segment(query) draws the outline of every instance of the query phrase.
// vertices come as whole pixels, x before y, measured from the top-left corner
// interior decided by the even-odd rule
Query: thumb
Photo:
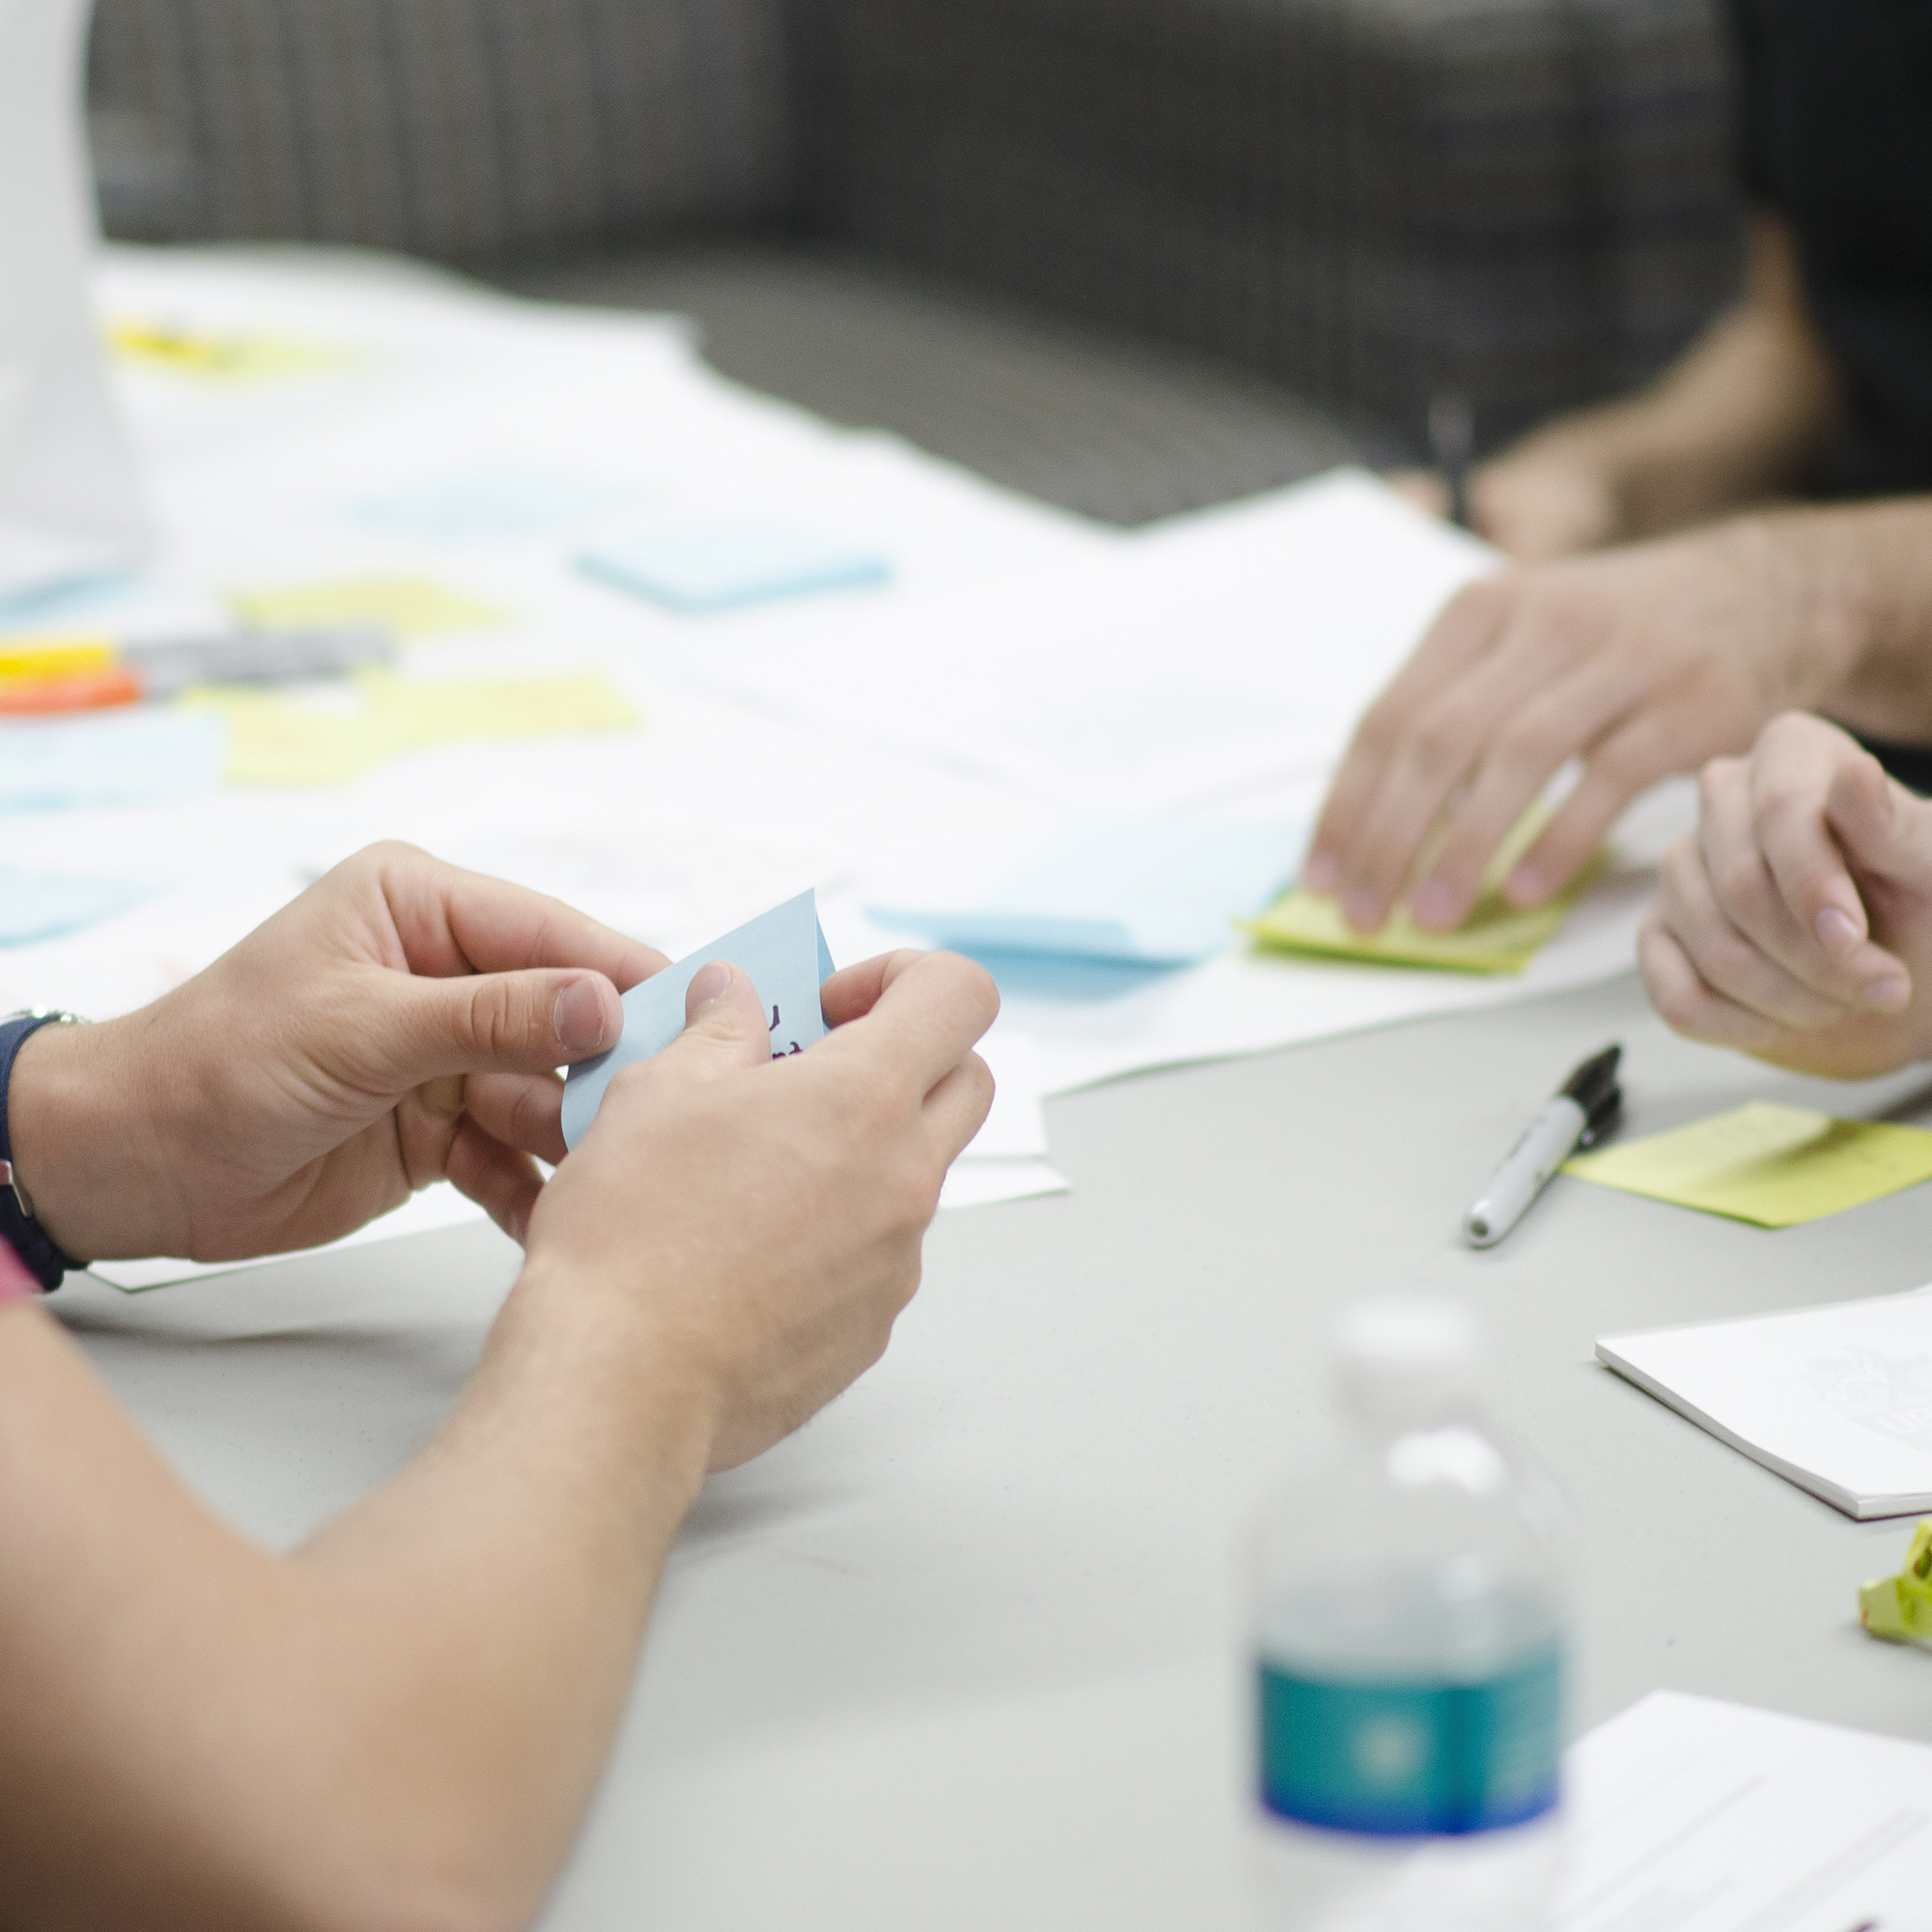
[[[1853,870],[1904,883],[1925,878],[1932,873],[1932,853],[1913,801],[1893,783],[1876,758],[1867,754],[1845,760],[1833,775],[1826,801],[1826,819]]]
[[[405,1090],[440,1078],[492,1071],[539,1073],[596,1055],[613,1044],[623,1030],[622,1009],[614,986],[605,975],[565,968],[460,976],[400,976],[379,968],[390,995],[377,1004],[374,1024],[364,1021],[364,1038],[383,1084]]]
[[[686,992],[686,1027],[657,1057],[686,1074],[703,1078],[770,1063],[770,1029],[760,998],[749,976],[728,961],[713,960],[697,970]]]

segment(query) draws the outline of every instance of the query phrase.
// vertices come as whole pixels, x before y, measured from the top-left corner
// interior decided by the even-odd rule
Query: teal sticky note
[[[48,873],[0,866],[0,946],[25,945],[64,935],[102,922],[154,895],[157,888],[142,882]]]
[[[562,1107],[562,1127],[567,1148],[575,1148],[594,1118],[610,1081],[623,1067],[660,1052],[684,1029],[686,989],[699,968],[712,960],[725,959],[749,975],[767,1012],[773,1059],[803,1051],[826,1034],[818,989],[835,969],[815,910],[815,892],[809,890],[645,980],[623,995],[624,1031],[613,1049],[569,1069]]]
[[[1075,816],[975,906],[960,908],[867,907],[871,918],[959,951],[1014,952],[1159,965],[1186,964],[1223,951],[1236,939],[1233,921],[1259,913],[1297,871],[1308,833],[1302,822],[1201,817],[1168,813],[1094,813]]]
[[[213,712],[175,712],[143,706],[84,716],[0,724],[0,810],[92,809],[180,802],[211,794],[221,786],[227,741],[227,724]]]
[[[354,500],[342,512],[353,523],[385,535],[453,547],[504,543],[565,535],[633,503],[646,491],[639,484],[547,467],[506,464],[459,472]]]
[[[699,614],[787,596],[877,583],[890,577],[890,561],[874,550],[821,531],[777,520],[749,518],[649,526],[601,539],[579,554],[576,564],[586,574],[682,612]]]

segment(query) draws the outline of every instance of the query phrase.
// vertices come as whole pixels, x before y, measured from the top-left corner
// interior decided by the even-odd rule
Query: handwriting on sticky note
[[[1894,1123],[1839,1120],[1818,1111],[1767,1102],[1756,1102],[1690,1125],[1576,1156],[1563,1171],[1605,1185],[1769,1228],[1782,1228],[1823,1217],[1932,1179],[1932,1132]]]
[[[562,1108],[562,1127],[567,1147],[574,1148],[590,1126],[614,1073],[664,1049],[684,1029],[686,989],[700,967],[714,960],[726,959],[749,976],[770,1014],[769,1031],[773,1060],[801,1053],[826,1034],[818,990],[834,969],[815,909],[815,893],[809,890],[690,954],[623,994],[624,1031],[615,1048],[570,1069]]]
[[[378,577],[234,591],[228,599],[238,614],[248,623],[269,629],[374,625],[404,639],[447,632],[498,627],[510,621],[504,611],[429,579],[412,577]]]
[[[1414,923],[1406,903],[1397,907],[1379,932],[1362,935],[1349,924],[1337,900],[1293,888],[1247,927],[1260,948],[1373,963],[1424,967],[1481,974],[1521,972],[1559,929],[1603,865],[1600,852],[1555,896],[1534,908],[1514,907],[1503,898],[1502,884],[1549,819],[1541,807],[1526,814],[1490,862],[1478,898],[1462,924],[1448,933],[1427,930]],[[1417,875],[1425,873],[1447,829],[1440,827],[1417,865]]]

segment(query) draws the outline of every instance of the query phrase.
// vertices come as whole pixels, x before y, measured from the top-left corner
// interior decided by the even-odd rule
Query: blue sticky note
[[[507,465],[458,473],[345,504],[344,516],[363,527],[398,537],[451,546],[501,543],[565,534],[637,500],[644,492],[641,485],[540,467]]]
[[[959,951],[1015,952],[1155,965],[1177,965],[1206,958],[1234,943],[1234,920],[1258,914],[1297,871],[1308,833],[1299,821],[1220,819],[1172,814],[1094,813],[1074,817],[975,907],[954,909],[868,906],[872,918]]]
[[[750,976],[767,1011],[774,1059],[802,1051],[826,1034],[818,989],[835,969],[815,910],[815,892],[809,890],[645,980],[621,997],[625,1015],[623,1035],[612,1050],[570,1068],[561,1109],[565,1145],[574,1149],[594,1118],[611,1077],[623,1067],[660,1052],[684,1029],[686,989],[699,968],[712,960],[726,959]]]
[[[775,520],[742,519],[646,526],[601,540],[578,554],[578,567],[588,575],[686,613],[703,613],[797,594],[878,583],[890,577],[890,561],[873,551],[819,531]]]
[[[0,946],[27,945],[75,931],[110,918],[154,895],[158,888],[143,882],[45,873],[0,866]]]
[[[221,785],[227,741],[227,724],[213,712],[180,712],[137,707],[82,716],[0,724],[0,810],[88,809],[179,802],[209,795]]]

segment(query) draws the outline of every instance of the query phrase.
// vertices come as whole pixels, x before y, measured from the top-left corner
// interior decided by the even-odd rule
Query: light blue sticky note
[[[1095,813],[1075,816],[975,907],[951,909],[874,906],[867,909],[880,923],[925,935],[940,945],[962,951],[1016,952],[1175,966],[1208,957],[1234,943],[1234,920],[1258,914],[1295,874],[1308,835],[1300,821],[1221,819],[1181,815]]]
[[[504,465],[458,473],[352,501],[342,507],[345,518],[362,527],[401,538],[451,546],[489,544],[564,535],[636,501],[645,491],[642,485],[541,467]]]
[[[594,1118],[611,1077],[623,1067],[660,1052],[685,1028],[685,991],[699,968],[712,960],[726,959],[749,975],[766,1009],[774,1059],[802,1051],[826,1034],[818,989],[835,969],[815,910],[815,892],[809,890],[645,980],[621,997],[626,1022],[617,1046],[569,1069],[562,1108],[562,1127],[567,1147],[575,1148]]]
[[[39,872],[0,866],[0,946],[19,946],[54,938],[104,921],[154,895],[158,888],[142,882]]]
[[[0,811],[99,808],[178,802],[209,795],[221,785],[227,740],[227,724],[213,712],[182,712],[138,707],[67,718],[0,724]]]
[[[686,613],[703,613],[797,594],[877,583],[890,577],[890,560],[870,549],[826,533],[773,519],[738,519],[652,526],[603,539],[580,553],[577,566],[588,575]]]

